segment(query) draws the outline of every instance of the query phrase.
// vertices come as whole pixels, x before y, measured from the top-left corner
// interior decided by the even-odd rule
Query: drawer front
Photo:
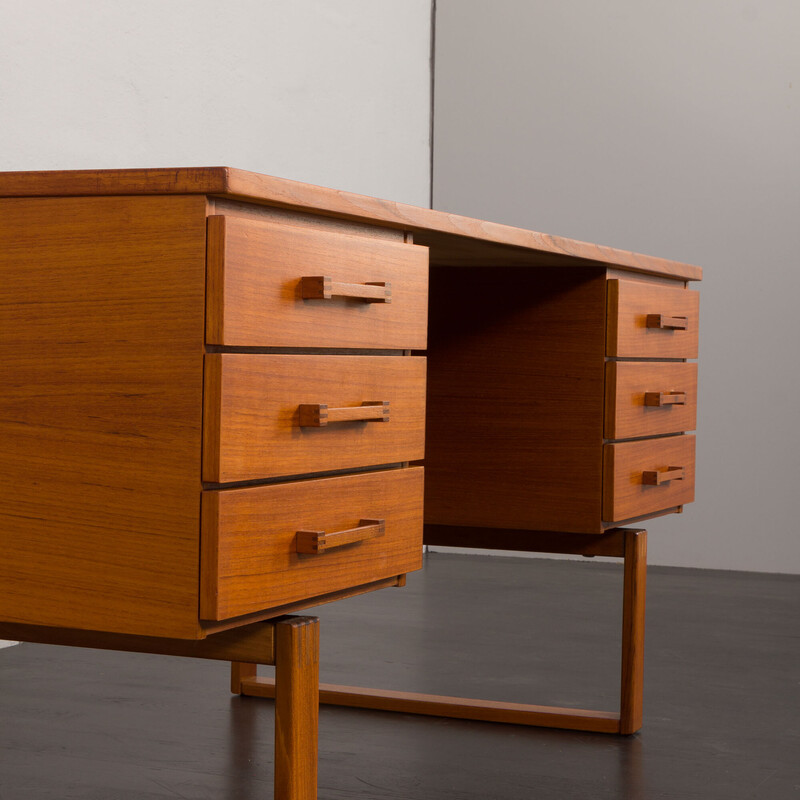
[[[424,456],[425,394],[425,357],[280,355],[226,353],[205,355],[203,481],[228,482],[373,466],[420,459]]]
[[[423,469],[413,468],[240,489],[205,491],[202,499],[201,618],[221,620],[288,604],[403,574],[421,567],[422,545]],[[303,532],[324,533],[330,546],[321,553],[297,552],[304,549]],[[365,538],[338,546],[335,533],[366,528]],[[381,525],[362,525],[364,521]]]
[[[606,367],[606,395],[605,438],[619,439],[675,433],[694,430],[696,426],[697,365],[693,363],[665,363],[607,362]]]
[[[384,240],[221,215],[208,218],[207,308],[206,337],[209,344],[243,346],[420,349],[426,348],[428,267],[428,250],[424,247]]]
[[[661,285],[614,279],[608,282],[607,355],[614,357],[649,358],[697,358],[698,348],[699,292]]]
[[[607,522],[622,521],[668,509],[694,501],[695,463],[695,436],[683,435],[666,438],[610,444],[604,446],[604,474],[603,519]]]

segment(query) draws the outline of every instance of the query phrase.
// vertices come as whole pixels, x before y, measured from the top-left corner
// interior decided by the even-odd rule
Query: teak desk
[[[277,663],[278,737],[275,783],[282,798],[315,796],[316,620],[276,617],[331,600],[396,584],[421,565],[422,538],[430,544],[614,555],[626,558],[621,713],[494,704],[330,687],[323,697],[336,702],[626,733],[640,728],[645,549],[641,520],[679,510],[693,499],[695,418],[698,294],[686,288],[702,274],[693,266],[227,168],[0,173],[0,364],[4,378],[0,398],[0,637],[220,658],[233,661],[233,690],[256,694],[274,690],[255,674],[255,663]]]

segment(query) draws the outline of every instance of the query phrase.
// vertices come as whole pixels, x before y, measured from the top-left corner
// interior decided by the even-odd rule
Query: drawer
[[[203,619],[220,620],[292,603],[399,575],[422,567],[423,468],[411,468],[265,486],[203,492],[202,502],[201,597],[200,615]],[[322,552],[307,552],[310,540],[320,541],[323,533]],[[339,544],[336,534],[342,534],[349,543]]]
[[[695,436],[683,435],[664,438],[604,445],[603,521],[612,522],[635,518],[692,502],[694,498],[695,466]]]
[[[206,341],[211,344],[238,346],[422,349],[426,348],[428,272],[428,250],[424,247],[385,240],[221,215],[208,217]]]
[[[607,362],[606,369],[605,437],[611,439],[621,439],[691,431],[696,429],[697,365],[693,363]]]
[[[425,358],[400,356],[285,355],[224,353],[205,355],[203,481],[228,482],[373,466],[420,459],[424,456],[425,395]]]
[[[614,279],[608,281],[607,355],[613,357],[650,358],[697,358],[698,348],[699,292],[661,285]]]

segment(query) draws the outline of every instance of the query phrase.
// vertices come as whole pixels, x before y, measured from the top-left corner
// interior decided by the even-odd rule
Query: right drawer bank
[[[682,288],[628,280],[612,279],[607,284],[606,384],[603,468],[603,521],[610,522],[632,519],[679,507],[694,500],[695,466],[695,437],[686,433],[695,429],[697,398],[697,365],[688,361],[698,356],[699,293]]]
[[[425,470],[425,503],[426,541],[433,544],[459,541],[458,528],[512,529],[596,534],[653,516],[677,512],[694,498],[694,435],[697,399],[698,292],[687,288],[683,280],[588,266],[562,267],[469,267],[435,265],[431,268]],[[487,548],[492,546],[491,534],[484,535]]]

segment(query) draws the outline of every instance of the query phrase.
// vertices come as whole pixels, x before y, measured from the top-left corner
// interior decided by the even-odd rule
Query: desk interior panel
[[[426,439],[426,523],[433,524],[600,533],[601,525],[604,378],[605,270],[589,267],[566,270],[550,268],[476,267],[468,269],[441,266],[431,268]]]

